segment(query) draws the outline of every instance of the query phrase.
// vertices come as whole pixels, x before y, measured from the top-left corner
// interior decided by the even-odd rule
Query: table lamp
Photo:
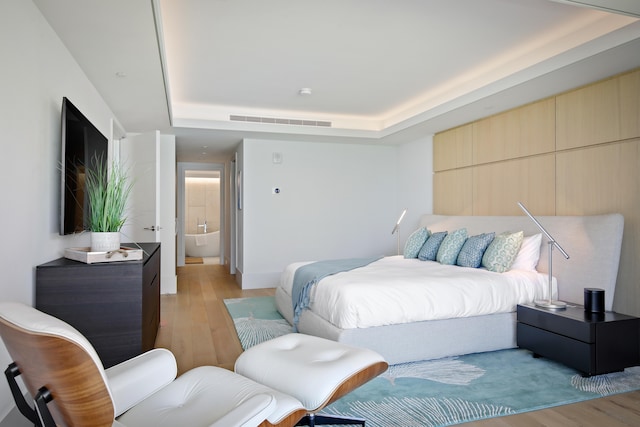
[[[405,208],[398,219],[393,229],[391,234],[397,233],[397,254],[400,255],[400,237],[399,232],[400,224],[404,217],[407,211],[407,209]]]
[[[561,252],[566,259],[569,259],[569,255],[566,252],[545,229],[540,223],[526,208],[521,202],[517,202],[518,205],[524,212],[536,225],[546,237],[548,240],[548,250],[549,254],[548,265],[548,300],[537,300],[533,303],[538,307],[550,309],[566,309],[566,303],[562,301],[553,300],[552,295],[552,268],[553,250],[554,246]]]

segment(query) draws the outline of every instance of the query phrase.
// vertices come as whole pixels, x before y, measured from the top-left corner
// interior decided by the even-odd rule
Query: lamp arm
[[[400,224],[402,221],[407,211],[406,207],[401,214],[394,227],[391,233],[392,235],[396,233],[399,229]]]
[[[524,212],[536,225],[548,239],[549,243],[552,243],[563,255],[566,259],[570,258],[566,251],[562,248],[559,244],[547,231],[540,223],[527,209],[521,202],[517,202],[518,205]]]

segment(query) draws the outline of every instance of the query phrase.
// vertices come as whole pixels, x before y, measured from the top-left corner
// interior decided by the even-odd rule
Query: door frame
[[[177,196],[176,200],[177,210],[177,266],[185,266],[185,248],[184,244],[185,224],[185,199],[186,193],[185,189],[186,171],[220,171],[220,263],[223,264],[225,257],[225,241],[226,219],[224,206],[226,188],[225,187],[226,178],[225,175],[225,163],[206,163],[184,162],[177,162]]]

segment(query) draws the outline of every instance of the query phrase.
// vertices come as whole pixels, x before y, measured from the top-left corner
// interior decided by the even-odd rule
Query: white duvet
[[[360,328],[420,321],[474,316],[515,311],[516,305],[547,298],[547,286],[548,276],[534,271],[513,270],[503,273],[496,273],[481,269],[444,265],[437,262],[404,259],[401,255],[383,258],[366,266],[324,278],[312,289],[309,310],[342,329]],[[295,270],[306,263],[302,262],[289,265],[282,273],[281,287],[290,295]]]

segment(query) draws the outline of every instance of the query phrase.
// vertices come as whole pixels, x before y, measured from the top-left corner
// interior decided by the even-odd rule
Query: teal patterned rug
[[[640,389],[640,367],[628,368],[623,372],[584,378],[575,370],[543,358],[534,359],[528,350],[511,349],[435,360],[393,365],[382,375],[350,393],[323,410],[325,414],[366,418],[368,427],[427,426],[446,426],[481,419],[519,413],[587,400],[613,394]],[[273,297],[259,297],[224,300],[233,321],[244,349],[261,342],[291,332],[291,326],[277,313]]]

